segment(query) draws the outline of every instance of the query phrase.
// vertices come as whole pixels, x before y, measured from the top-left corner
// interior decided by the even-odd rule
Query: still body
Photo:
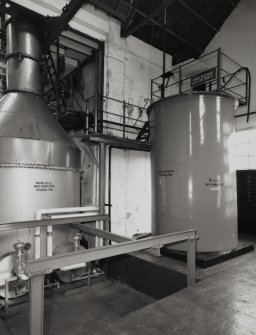
[[[36,211],[43,208],[76,207],[80,206],[80,175],[79,171],[50,167],[46,168],[34,167],[5,167],[0,168],[0,182],[1,186],[0,195],[0,223],[19,222],[29,220],[34,220],[36,215]],[[33,241],[34,229],[20,229],[12,231],[2,231],[0,235],[0,255],[8,252],[13,251],[13,244],[17,241],[21,241],[25,243],[31,243],[32,248],[29,254],[33,255]],[[53,233],[54,237],[53,242],[53,249],[61,243],[65,242],[72,241],[70,229],[64,226],[54,227]],[[46,244],[45,240],[46,236],[45,232],[42,228],[41,255],[46,255]]]

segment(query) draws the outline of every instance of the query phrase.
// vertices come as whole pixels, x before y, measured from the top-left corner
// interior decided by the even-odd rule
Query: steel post
[[[124,99],[123,104],[123,139],[125,139],[126,127],[125,125],[126,121],[126,103]]]
[[[195,266],[196,248],[196,238],[191,238],[187,240],[187,286],[192,286],[195,282]]]
[[[43,324],[44,302],[44,275],[38,275],[30,278],[30,282],[29,303],[29,335],[43,335]]]
[[[94,101],[94,132],[95,134],[98,133],[98,95],[96,91]]]
[[[166,8],[166,0],[164,0],[164,9],[163,26],[163,59],[162,82],[161,98],[164,98],[165,96],[165,80],[166,62],[166,17],[167,13]]]
[[[217,91],[220,91],[221,85],[220,87],[221,71],[221,48],[218,48],[217,51]]]
[[[181,66],[179,66],[179,93],[182,93],[182,73]]]

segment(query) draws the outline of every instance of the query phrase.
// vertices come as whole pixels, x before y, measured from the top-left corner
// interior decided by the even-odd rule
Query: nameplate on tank
[[[222,186],[223,188],[224,184],[223,181],[219,178],[214,177],[210,177],[210,178],[207,179],[209,180],[205,183],[205,187],[206,186],[210,187],[210,190],[219,190]]]
[[[159,176],[173,176],[174,172],[173,168],[172,170],[162,170],[158,171]]]
[[[36,183],[35,181],[34,187],[35,191],[43,191],[43,192],[45,191],[50,192],[54,191],[55,187],[55,186],[52,182],[46,181],[37,181]]]
[[[216,78],[216,67],[214,67],[210,69],[195,75],[191,77],[191,87],[194,87],[203,84]]]

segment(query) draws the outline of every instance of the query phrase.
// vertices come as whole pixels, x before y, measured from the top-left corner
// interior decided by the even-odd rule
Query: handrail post
[[[182,91],[182,79],[181,76],[182,78],[182,73],[181,66],[179,66],[179,95]]]
[[[126,103],[124,99],[123,104],[123,138],[125,138],[125,131],[126,133],[125,129],[126,115]]]
[[[94,133],[97,134],[98,132],[98,96],[97,91],[95,95],[94,106]]]
[[[187,240],[187,286],[192,286],[195,282],[195,268],[196,250],[196,236]]]

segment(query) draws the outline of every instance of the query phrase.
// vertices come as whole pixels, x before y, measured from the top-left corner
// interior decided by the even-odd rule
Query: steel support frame
[[[168,7],[175,3],[177,1],[175,0],[164,0],[166,1],[162,1],[162,3],[156,8],[152,11],[151,11],[149,15],[145,17],[145,18],[135,25],[134,26],[130,26],[126,31],[121,37],[127,38],[128,36],[133,34],[144,26],[149,22],[151,21]]]
[[[24,221],[18,222],[4,223],[0,223],[0,232],[3,231],[28,228],[44,227],[50,225],[54,226],[55,225],[61,225],[73,223],[88,222],[102,221],[106,221],[110,219],[108,215],[90,215],[92,216],[87,216],[73,217],[72,219],[68,218],[54,219],[44,219],[40,220],[40,225],[38,220]]]
[[[125,139],[120,138],[108,135],[90,135],[82,138],[82,142],[87,143],[93,143],[97,144],[99,143],[103,143],[107,145],[115,146],[123,149],[140,150],[148,151],[152,150],[150,144],[143,142],[139,142],[135,140]]]
[[[68,23],[84,4],[88,2],[87,0],[71,0],[63,9],[62,13],[58,18],[58,24],[57,24],[55,29],[51,30],[51,31],[46,38],[46,39],[43,46],[45,50],[49,50],[48,49],[53,42],[58,38],[62,31],[66,29],[68,27]]]
[[[79,263],[82,261],[89,262],[110,257],[133,252],[147,249],[153,247],[181,243],[187,241],[187,285],[189,286],[194,284],[195,280],[195,258],[197,234],[195,229],[181,232],[164,235],[138,240],[131,240],[118,244],[91,249],[84,251],[62,255],[31,260],[27,260],[26,265],[26,272],[30,279],[30,288],[29,299],[30,303],[29,310],[29,324],[30,326],[29,335],[43,335],[43,321],[44,289],[44,275],[63,266]],[[115,234],[93,228],[88,228],[86,232],[114,240],[121,239],[121,237]],[[82,230],[82,225],[75,225],[75,228],[78,228]]]
[[[126,17],[119,14],[116,10],[112,10],[111,7],[108,6],[104,4],[98,0],[89,0],[90,4],[91,4],[101,9],[109,14],[114,16],[121,20],[121,21],[125,21]],[[185,45],[186,45],[200,54],[204,51],[200,49],[176,33],[169,29],[166,29],[166,33],[170,34],[178,40]],[[143,12],[137,8],[136,13],[143,17],[145,19],[148,17],[146,13]],[[161,27],[163,23],[161,23],[154,18],[149,21],[151,22],[157,26]],[[134,6],[128,2],[124,2],[123,0],[121,2],[129,7],[130,7]],[[129,32],[127,29],[126,36]]]
[[[132,22],[133,19],[140,2],[142,1],[140,0],[135,0],[132,5],[134,7],[132,8],[131,9],[129,15],[126,21],[123,22],[121,28],[121,36],[124,36],[127,32],[127,30]]]
[[[200,21],[203,23],[214,32],[216,33],[218,31],[216,27],[214,26],[203,17],[200,15],[194,10],[186,3],[182,0],[178,0],[178,2],[182,7],[186,9],[194,16]]]

